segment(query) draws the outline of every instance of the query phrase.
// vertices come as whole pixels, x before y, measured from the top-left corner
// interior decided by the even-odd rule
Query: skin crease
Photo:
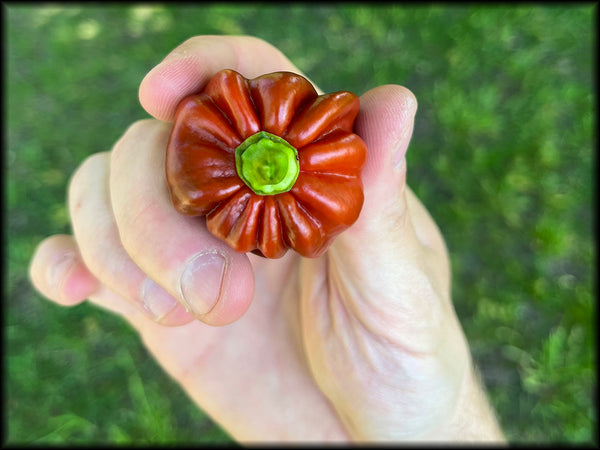
[[[75,236],[53,235],[39,244],[30,264],[31,281],[42,294],[65,306],[87,299],[129,320],[153,356],[203,410],[240,442],[295,441],[505,441],[474,371],[468,346],[451,303],[449,258],[440,230],[406,184],[405,154],[412,131],[417,101],[407,89],[394,85],[377,87],[363,95],[355,130],[366,142],[370,154],[362,174],[366,200],[358,221],[336,239],[328,251],[317,259],[306,259],[290,251],[278,261],[237,253],[207,232],[203,219],[182,216],[174,211],[166,186],[164,162],[165,148],[177,102],[202,87],[213,73],[229,67],[249,78],[281,69],[301,73],[277,50],[260,39],[242,36],[198,36],[183,43],[147,75],[140,87],[140,102],[154,118],[134,123],[109,152],[96,154],[84,161],[71,179],[68,202]],[[178,284],[185,264],[197,254],[208,251],[225,258],[219,301],[208,313],[195,317],[175,301],[183,293]],[[163,307],[156,316],[142,303],[141,285],[158,296]]]

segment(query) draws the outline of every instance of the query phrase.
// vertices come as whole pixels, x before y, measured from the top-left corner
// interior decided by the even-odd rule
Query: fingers
[[[173,326],[188,323],[194,319],[175,298],[168,293],[142,271],[130,257],[122,246],[111,206],[109,187],[109,170],[110,154],[106,152],[93,155],[83,162],[72,177],[69,189],[69,207],[73,231],[78,245],[81,256],[87,267],[106,287],[124,299],[128,300],[148,317],[161,324]],[[106,295],[98,298],[108,298]]]
[[[102,284],[90,271],[86,266],[82,258],[77,244],[72,236],[64,235],[55,235],[47,238],[39,244],[31,260],[29,271],[31,280],[36,289],[47,298],[63,306],[74,306],[88,299],[111,312],[122,315],[131,322],[142,323],[144,315],[129,303]],[[147,314],[144,320],[148,321]]]
[[[129,256],[135,261],[139,268],[172,296],[176,298],[197,318],[208,324],[218,326],[230,323],[238,319],[250,305],[254,288],[253,272],[247,256],[236,252],[208,232],[203,219],[184,216],[176,212],[171,202],[165,175],[165,150],[171,126],[154,120],[139,121],[131,127],[114,147],[111,158],[110,187],[112,206],[120,240]]]
[[[82,252],[71,238],[72,252],[66,252],[62,260],[44,246],[46,253],[40,253],[47,259],[58,258],[61,266],[49,261],[49,266],[78,276],[58,287],[43,280],[41,259],[35,260],[32,271],[36,285],[47,296],[65,304],[71,304],[84,300],[89,294],[90,286],[101,284],[94,275],[98,276],[107,287],[138,306],[142,305],[153,318],[163,324],[178,325],[190,320],[190,315],[173,305],[173,297],[183,301],[196,317],[214,325],[223,325],[241,316],[250,303],[253,283],[249,262],[214,240],[201,224],[204,238],[197,241],[188,235],[181,235],[195,241],[191,247],[198,251],[187,258],[188,270],[181,273],[177,282],[167,281],[169,287],[167,291],[139,268],[120,244],[121,237],[112,218],[108,189],[94,197],[92,181],[80,182],[87,177],[79,176],[72,196],[71,207],[76,237]],[[162,120],[172,120],[176,106],[182,98],[202,88],[214,73],[224,68],[233,68],[247,77],[255,77],[264,73],[281,70],[300,72],[277,48],[257,38],[241,36],[199,36],[188,40],[178,47],[147,75],[140,87],[140,101],[149,113]],[[82,166],[81,173],[96,174],[88,180],[100,181],[101,176],[106,175],[106,164],[101,168],[100,157],[95,157]],[[188,229],[198,230],[198,222],[180,218],[187,223]],[[169,227],[159,227],[165,233],[160,242],[171,238]],[[125,236],[132,235],[127,227],[129,214],[125,213],[122,219],[126,225]],[[153,162],[155,168],[163,164],[160,153]],[[117,196],[122,183],[118,180],[114,185]],[[130,242],[135,250],[137,240],[133,238]],[[79,261],[71,266],[71,255]],[[164,208],[156,212],[159,216],[168,209]],[[180,259],[184,252],[173,251]],[[201,291],[204,299],[189,300],[198,297]],[[226,302],[215,301],[215,299],[231,299]],[[125,211],[127,202],[120,202]],[[241,276],[241,283],[237,283],[237,275]],[[146,213],[151,213],[152,203]],[[169,205],[166,200],[161,206]]]
[[[278,71],[290,71],[301,74],[299,70],[277,49],[263,40],[248,36],[198,36],[189,39],[176,48],[158,65],[148,73],[140,85],[139,94],[140,104],[153,116],[160,120],[172,122],[177,104],[186,96],[201,91],[214,73],[226,68],[236,70],[247,78],[253,78],[263,74]]]
[[[56,235],[47,238],[39,244],[32,258],[29,269],[30,278],[34,286],[46,297],[64,306],[71,306],[81,303],[99,288],[100,282],[92,275],[83,262],[76,243],[71,236],[63,235]]]

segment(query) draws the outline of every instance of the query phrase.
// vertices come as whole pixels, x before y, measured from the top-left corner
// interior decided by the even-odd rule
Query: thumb
[[[369,250],[362,248],[361,253],[365,256],[365,251],[376,254],[392,245],[396,254],[401,245],[403,256],[410,256],[410,252],[416,250],[417,238],[409,218],[406,179],[406,164],[405,155],[412,135],[417,103],[415,96],[406,88],[395,85],[384,85],[368,91],[361,98],[361,109],[356,121],[355,130],[364,140],[368,149],[368,158],[362,173],[365,201],[359,218],[353,226],[337,239],[368,243]]]
[[[406,172],[405,155],[412,133],[417,104],[416,98],[408,89],[395,85],[384,85],[368,91],[361,98],[361,108],[354,129],[365,141],[369,152],[363,175],[365,201],[359,218],[355,224],[339,236],[329,250],[329,274],[345,286],[350,286],[344,301],[349,302],[349,308],[367,328],[392,333],[398,332],[403,344],[416,351],[426,351],[430,327],[435,326],[440,312],[438,283],[430,277],[428,252],[415,229],[415,222],[430,222],[429,229],[437,230],[432,220],[413,221],[412,214],[427,214],[424,208],[414,208],[418,201],[406,186]]]

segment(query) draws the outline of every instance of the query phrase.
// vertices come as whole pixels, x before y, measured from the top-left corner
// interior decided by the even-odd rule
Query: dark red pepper
[[[289,247],[306,257],[316,257],[322,255],[336,236],[357,220],[363,203],[363,194],[360,173],[366,159],[367,149],[361,138],[352,131],[359,108],[359,98],[346,90],[320,96],[305,78],[290,72],[271,73],[249,80],[232,70],[222,70],[213,77],[201,93],[186,97],[178,106],[167,150],[166,163],[167,180],[174,206],[180,213],[192,216],[206,216],[207,229],[239,252],[253,251],[269,258],[280,258]]]

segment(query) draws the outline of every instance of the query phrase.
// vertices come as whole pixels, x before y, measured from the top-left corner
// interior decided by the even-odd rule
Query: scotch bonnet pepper
[[[209,231],[239,252],[253,252],[269,258],[280,258],[290,248],[306,257],[318,257],[329,247],[334,237],[354,223],[358,217],[364,200],[360,173],[367,156],[366,144],[352,130],[359,108],[359,98],[346,90],[320,96],[305,78],[291,72],[275,72],[249,80],[233,70],[223,70],[214,75],[201,93],[186,97],[178,106],[167,149],[166,174],[173,204],[180,213],[191,216],[206,216],[206,225]]]

